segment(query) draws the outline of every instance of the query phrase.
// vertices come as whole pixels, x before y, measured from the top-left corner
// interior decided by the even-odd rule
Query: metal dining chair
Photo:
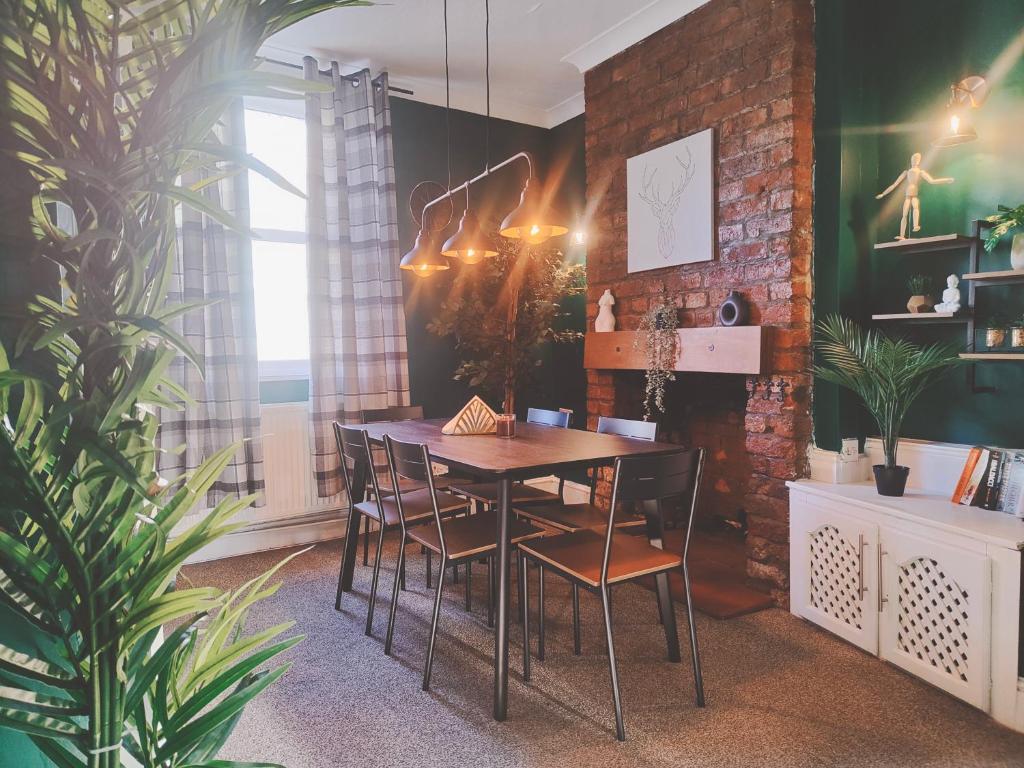
[[[599,471],[592,467],[589,471],[589,498],[587,502],[567,504],[563,503],[530,505],[514,508],[517,515],[547,528],[557,531],[570,533],[590,529],[602,531],[607,524],[608,515],[595,504]],[[657,422],[631,420],[601,416],[598,421],[596,432],[651,441],[655,441],[658,427]],[[545,655],[545,579],[543,564],[539,568],[538,599],[539,606],[537,658],[543,662]],[[579,587],[573,582],[572,592],[574,655],[581,655],[579,608]],[[626,514],[620,509],[616,517],[616,526],[620,528],[638,528],[645,525],[645,518]],[[564,478],[560,477],[560,482],[564,484]]]
[[[704,707],[705,700],[688,571],[688,551],[704,462],[704,449],[698,448],[664,455],[621,457],[615,461],[611,503],[604,532],[585,530],[522,542],[519,546],[520,556],[544,565],[577,586],[601,594],[618,741],[625,740],[625,736],[611,618],[610,587],[654,574],[661,619],[665,631],[669,661],[680,662],[679,644],[668,573],[682,566],[688,616],[697,706]],[[640,537],[616,535],[615,515],[618,505],[626,503],[655,503],[659,519],[665,499],[680,497],[689,498],[690,512],[682,555],[661,549]],[[524,647],[529,655],[529,626],[524,625]]]
[[[401,528],[404,534],[406,526],[429,522],[436,508],[444,516],[466,511],[468,505],[465,500],[447,493],[436,494],[424,487],[406,491],[401,506],[398,501],[398,493],[385,493],[380,487],[376,474],[372,469],[372,451],[367,433],[361,429],[345,427],[334,421],[334,430],[349,503],[349,515],[361,515],[378,525],[378,537],[372,576],[365,630],[366,636],[371,634],[385,532]],[[373,497],[360,502],[352,502],[357,466],[364,465]],[[341,563],[335,609],[340,611],[343,562]],[[396,579],[400,579],[401,567],[396,570]]]
[[[476,559],[487,558],[489,571],[493,571],[493,561],[496,550],[497,514],[491,510],[467,517],[443,517],[442,493],[436,490],[429,450],[427,445],[398,441],[385,434],[385,446],[392,480],[398,491],[395,496],[399,511],[398,520],[402,532],[384,651],[390,655],[399,595],[399,572],[404,561],[406,539],[412,540],[439,555],[440,562],[422,685],[423,691],[429,689],[443,587],[445,569]],[[409,493],[401,490],[399,482],[402,478],[424,483],[428,494],[433,501],[433,525],[407,526],[409,519],[405,511]],[[511,544],[515,546],[528,539],[542,534],[543,530],[517,520],[512,522],[509,533]],[[524,677],[528,677],[529,653],[524,655]]]

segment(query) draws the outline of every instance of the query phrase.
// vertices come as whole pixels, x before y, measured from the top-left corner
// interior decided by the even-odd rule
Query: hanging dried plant
[[[677,313],[675,302],[668,297],[660,297],[641,318],[639,326],[640,333],[636,336],[634,344],[637,349],[643,346],[646,356],[644,412],[644,420],[648,422],[655,413],[665,413],[664,400],[666,383],[675,380],[674,369],[677,353],[678,335],[676,331]]]

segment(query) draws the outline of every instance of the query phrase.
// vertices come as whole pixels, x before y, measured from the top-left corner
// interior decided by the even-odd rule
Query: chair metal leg
[[[580,656],[581,652],[580,614],[579,593],[579,585],[573,582],[572,587],[573,619],[574,647],[574,655]]]
[[[676,663],[681,661],[674,607],[672,601],[669,577],[669,573],[663,572],[655,575],[656,589],[659,607],[660,618],[665,632],[669,661]]]
[[[521,619],[523,627],[523,680],[529,682],[531,673],[530,662],[530,639],[529,622],[528,575],[527,558],[519,556],[519,580]]]
[[[443,574],[445,564],[442,558],[438,577],[432,619],[430,635],[429,639],[422,686],[422,690],[429,691],[431,673],[436,640],[436,636],[444,581]]]
[[[492,629],[494,625],[494,616],[495,568],[494,557],[492,556],[487,559],[488,598],[487,609],[487,626]]]
[[[621,704],[618,675],[615,656],[612,630],[611,611],[609,596],[609,591],[606,586],[602,586],[601,593],[606,633],[606,638],[609,661],[609,666],[611,679],[616,722],[616,736],[619,741],[625,741],[625,735]]]
[[[365,633],[368,637],[372,632],[372,626],[379,575],[382,557],[381,558],[385,527],[381,524],[379,531],[372,576],[371,585],[365,630]]]
[[[697,707],[705,707],[705,699],[702,674],[696,630],[694,618],[688,569],[684,561],[683,567],[684,585],[686,597],[692,656]]]
[[[384,654],[390,656],[391,652],[398,600],[400,592],[399,588],[399,584],[401,568],[405,560],[405,551],[406,539],[402,535],[399,547],[398,564],[393,582],[388,624],[384,646]]]
[[[543,566],[538,564],[539,577],[538,598],[539,603],[538,626],[538,645],[537,656],[539,661],[544,661],[545,653],[545,571]]]
[[[370,533],[370,518],[363,516],[363,535],[362,537],[363,565],[368,566],[369,541]]]
[[[465,609],[467,613],[472,611],[472,590],[471,561],[467,560],[465,564]]]
[[[429,589],[432,585],[432,550],[426,548],[426,587]]]

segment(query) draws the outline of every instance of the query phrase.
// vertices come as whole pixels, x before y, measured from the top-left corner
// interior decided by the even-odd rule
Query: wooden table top
[[[383,422],[353,426],[366,430],[372,441],[380,442],[386,433],[396,440],[427,444],[433,457],[445,463],[494,475],[519,475],[526,477],[557,468],[611,464],[619,456],[667,453],[682,449],[679,445],[584,431],[517,422],[515,439],[500,438],[495,435],[444,435],[440,432],[447,419],[432,419],[394,422]]]

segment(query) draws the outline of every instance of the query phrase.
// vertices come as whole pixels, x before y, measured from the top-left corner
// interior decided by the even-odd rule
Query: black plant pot
[[[906,485],[909,474],[910,468],[905,466],[886,467],[885,465],[873,465],[873,470],[877,491],[881,496],[900,497],[904,495]]]

